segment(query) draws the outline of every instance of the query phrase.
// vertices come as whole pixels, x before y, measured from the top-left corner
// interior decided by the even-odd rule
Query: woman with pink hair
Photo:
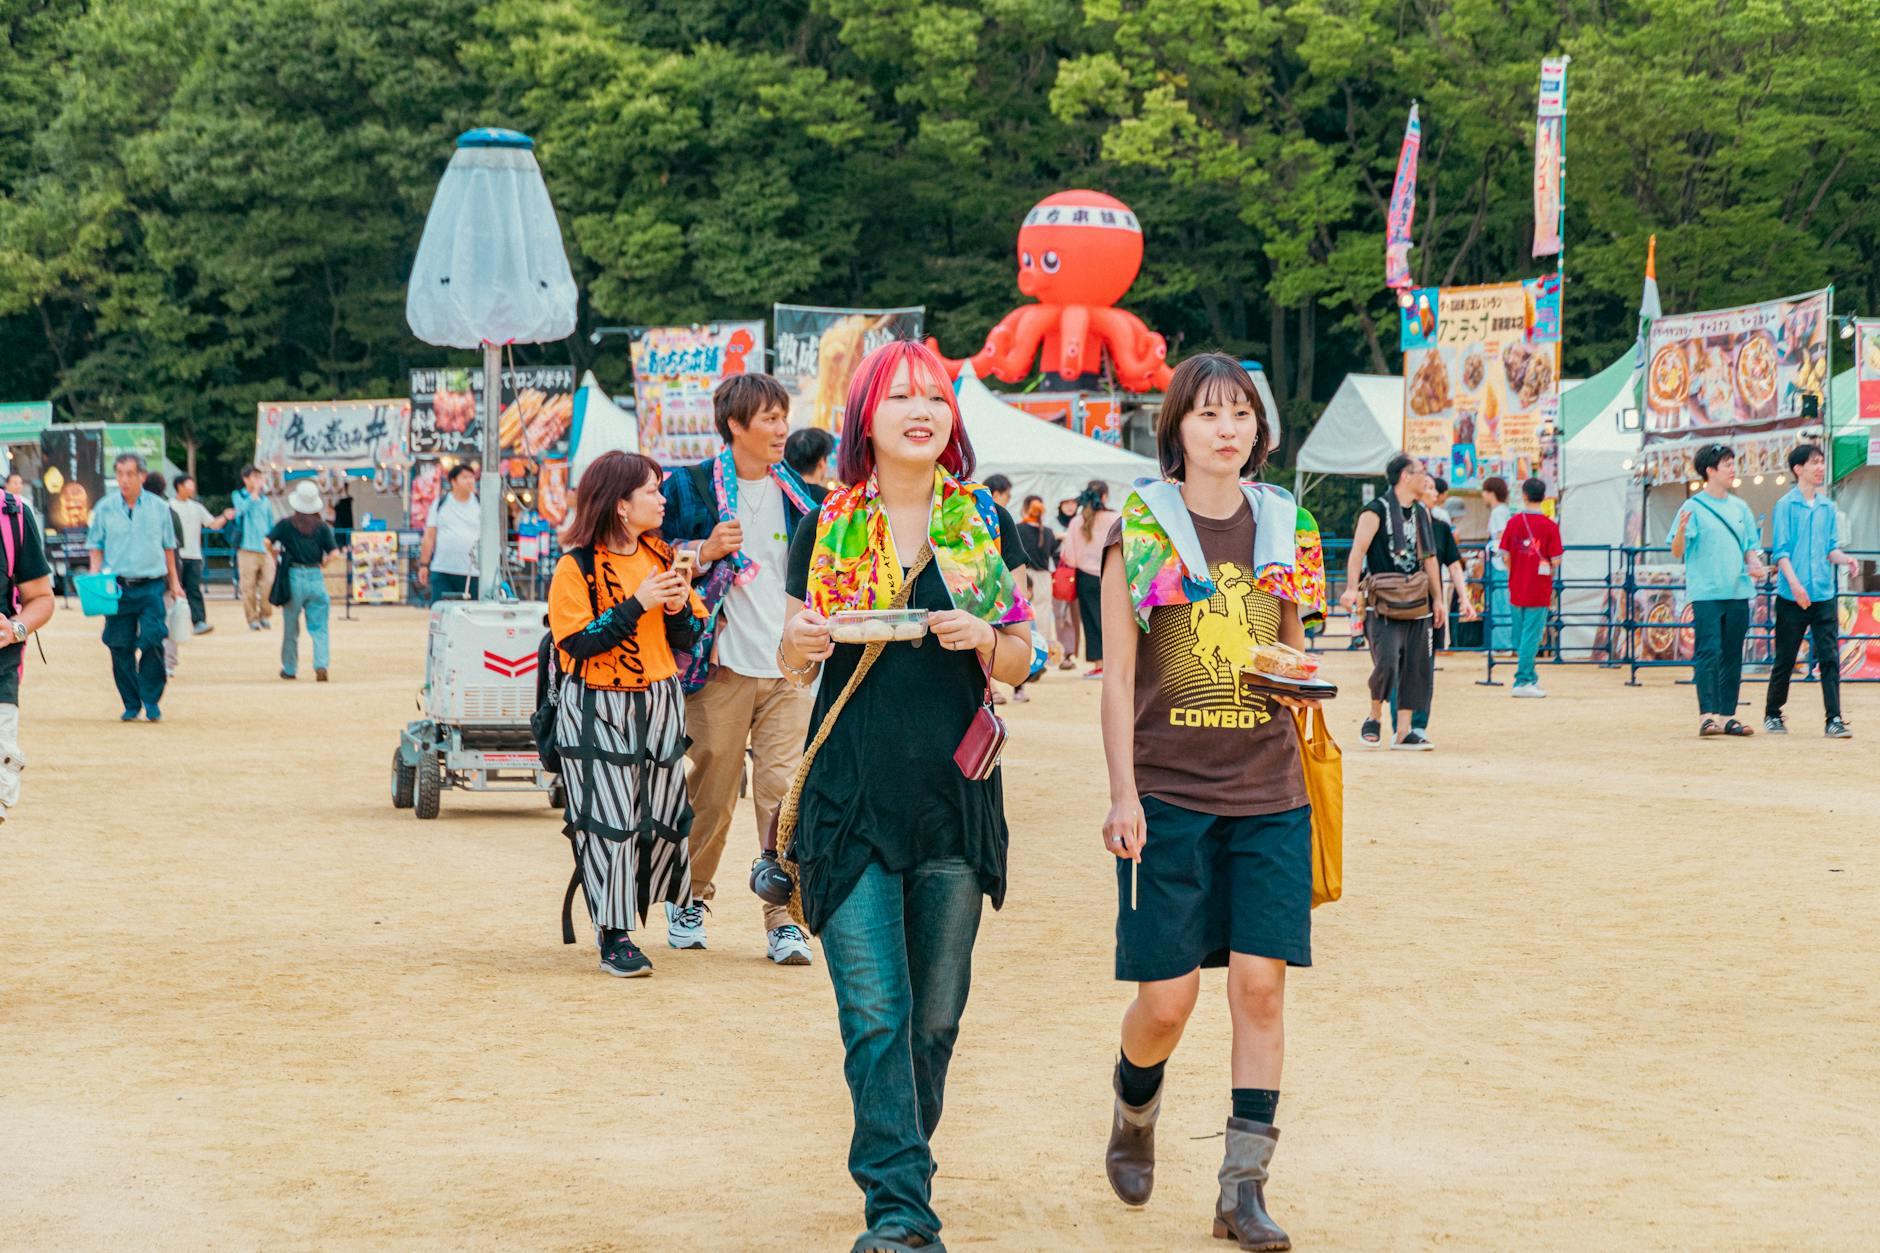
[[[821,675],[809,746],[779,823],[779,850],[799,879],[802,920],[821,940],[836,997],[855,1121],[848,1166],[864,1195],[868,1229],[854,1244],[855,1253],[940,1249],[940,1221],[931,1207],[931,1138],[941,1116],[945,1081],[969,989],[972,952],[985,896],[998,908],[1006,887],[1007,835],[999,770],[966,752],[990,717],[991,680],[1017,685],[1043,668],[1044,653],[1034,640],[1032,611],[1011,573],[1025,556],[1013,521],[984,488],[967,481],[974,459],[944,367],[929,348],[908,340],[883,346],[865,357],[850,385],[838,457],[839,488],[826,498],[815,525],[797,529],[786,577],[790,613],[778,655],[783,674],[805,685]],[[869,644],[833,642],[830,617],[840,611],[891,607],[926,609],[930,631],[926,639]]]

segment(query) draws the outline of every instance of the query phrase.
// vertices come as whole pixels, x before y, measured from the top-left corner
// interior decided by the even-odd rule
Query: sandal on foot
[[[1737,737],[1749,737],[1755,734],[1754,730],[1739,720],[1732,718],[1724,723],[1722,730],[1723,735]]]
[[[1381,726],[1378,719],[1366,719],[1362,724],[1360,733],[1361,739],[1365,744],[1376,745],[1381,742]]]
[[[1725,735],[1724,727],[1713,718],[1706,717],[1700,724],[1699,737],[1707,738]]]

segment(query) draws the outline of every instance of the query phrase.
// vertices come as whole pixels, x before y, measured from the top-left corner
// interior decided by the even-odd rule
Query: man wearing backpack
[[[42,527],[25,500],[9,490],[0,496],[0,534],[6,558],[4,577],[0,582],[0,604],[8,615],[0,629],[0,823],[4,823],[9,809],[19,801],[24,755],[18,744],[20,722],[19,695],[27,636],[49,622],[54,610],[51,570],[45,551]]]
[[[1704,488],[1682,504],[1668,538],[1672,557],[1685,565],[1685,599],[1691,610],[1694,635],[1693,676],[1700,706],[1700,737],[1749,737],[1755,732],[1736,717],[1753,584],[1767,574],[1759,553],[1760,525],[1748,505],[1730,492],[1736,473],[1736,457],[1727,445],[1715,444],[1702,447],[1694,457],[1694,469],[1704,480]]]
[[[786,616],[784,577],[789,541],[806,517],[812,525],[826,489],[804,483],[784,461],[790,397],[775,377],[753,373],[730,376],[713,392],[714,418],[726,450],[716,459],[677,469],[664,482],[667,511],[661,533],[678,549],[696,554],[700,595],[711,617],[690,657],[680,659],[692,766],[686,780],[695,815],[690,849],[694,899],[690,906],[670,911],[668,944],[679,949],[705,948],[704,907],[715,895],[714,879],[739,800],[747,753],[751,761],[750,790],[760,842],[781,803],[805,744],[814,692],[785,679],[776,659]],[[806,939],[783,905],[765,909],[768,958],[777,965],[809,965],[812,955]]]

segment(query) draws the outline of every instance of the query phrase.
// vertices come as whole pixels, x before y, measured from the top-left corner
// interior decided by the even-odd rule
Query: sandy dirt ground
[[[673,953],[651,932],[655,978],[620,982],[596,971],[591,947],[562,948],[556,918],[570,860],[543,800],[446,793],[442,818],[424,823],[388,804],[388,756],[414,705],[424,628],[416,611],[373,610],[334,625],[334,683],[277,680],[278,632],[250,634],[227,599],[213,602],[217,634],[187,644],[162,726],[120,725],[96,622],[62,614],[25,673],[26,800],[0,832],[0,1244],[10,1248],[355,1248],[375,1246],[745,1250],[847,1249],[862,1220],[844,1165],[850,1119],[827,975],[766,964],[756,904],[740,884],[752,820],[740,818],[707,953]],[[1315,969],[1294,973],[1273,1209],[1302,1249],[1873,1248],[1880,1239],[1880,1074],[1875,985],[1880,959],[1880,847],[1874,824],[1880,690],[1851,692],[1852,743],[1820,739],[1816,688],[1797,688],[1790,738],[1698,742],[1691,691],[1662,672],[1636,690],[1611,671],[1544,672],[1552,700],[1516,703],[1459,656],[1440,673],[1432,756],[1357,750],[1364,662],[1338,653],[1328,671],[1346,690],[1334,724],[1347,749],[1346,899],[1315,915]],[[1228,1094],[1228,1020],[1218,971],[1169,1070],[1156,1197],[1139,1213],[1115,1202],[1100,1172],[1118,1017],[1132,992],[1111,980],[1113,877],[1097,833],[1106,806],[1093,685],[1054,675],[1015,722],[1009,765],[1013,879],[1006,909],[987,918],[938,1146],[937,1202],[952,1249],[1205,1249]]]

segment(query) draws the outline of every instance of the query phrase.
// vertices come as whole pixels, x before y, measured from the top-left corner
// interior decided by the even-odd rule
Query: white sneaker
[[[782,966],[809,966],[812,962],[811,951],[802,929],[790,923],[770,930],[768,934],[768,958],[775,964]]]
[[[1511,695],[1516,698],[1545,698],[1548,694],[1536,684],[1526,684],[1513,687]]]
[[[704,950],[708,948],[704,922],[704,917],[707,907],[703,901],[696,901],[682,909],[674,907],[670,902],[666,904],[669,946],[674,949],[685,950]]]

